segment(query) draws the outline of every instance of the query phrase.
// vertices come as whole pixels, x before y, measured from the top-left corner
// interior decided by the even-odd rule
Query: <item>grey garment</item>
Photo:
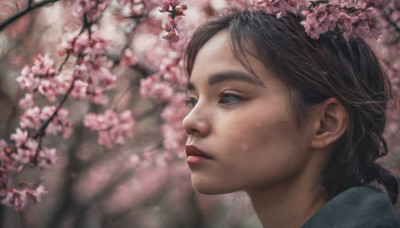
[[[394,209],[387,194],[377,189],[370,187],[361,186],[359,187],[353,187],[344,191],[336,196],[328,202],[309,219],[301,228],[400,228],[400,221],[399,216]]]

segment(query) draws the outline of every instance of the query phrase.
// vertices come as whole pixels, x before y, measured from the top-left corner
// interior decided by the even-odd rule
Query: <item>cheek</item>
[[[269,112],[264,112],[263,115],[254,115],[254,112],[245,118],[236,119],[232,128],[226,133],[226,137],[222,144],[224,148],[229,149],[224,152],[236,158],[229,157],[233,162],[244,161],[253,165],[248,169],[257,169],[262,166],[265,170],[265,163],[269,166],[268,171],[272,171],[276,168],[281,167],[283,163],[288,169],[297,167],[305,150],[305,141],[301,134],[296,127],[295,123],[287,113]]]
[[[252,112],[250,111],[244,115],[238,117],[229,121],[230,128],[225,134],[228,141],[237,146],[239,150],[244,151],[251,149],[263,148],[267,144],[279,144],[283,141],[285,142],[295,135],[296,131],[293,121],[291,121],[289,116],[285,113],[267,112],[260,113],[260,109]]]

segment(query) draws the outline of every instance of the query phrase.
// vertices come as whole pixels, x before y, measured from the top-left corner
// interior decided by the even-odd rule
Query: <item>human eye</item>
[[[219,101],[218,103],[226,105],[232,105],[237,103],[243,100],[240,96],[224,91],[219,94]]]
[[[197,100],[195,98],[191,97],[188,97],[183,100],[183,101],[185,105],[191,108],[195,107],[196,103],[197,105]]]

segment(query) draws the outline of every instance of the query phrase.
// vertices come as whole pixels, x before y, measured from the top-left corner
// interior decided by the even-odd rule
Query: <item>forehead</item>
[[[192,77],[211,75],[220,72],[226,72],[239,71],[248,74],[261,84],[264,84],[265,75],[269,74],[268,70],[265,67],[262,62],[253,56],[246,54],[242,56],[240,50],[237,50],[238,54],[236,56],[233,50],[233,45],[228,30],[222,30],[216,34],[202,46],[197,54],[193,66],[192,74],[190,75],[191,81],[196,79]],[[244,66],[241,62],[248,63],[248,67]],[[241,61],[237,58],[239,57]]]
[[[227,30],[222,30],[216,34],[208,41],[202,46],[197,54],[194,62],[192,75],[198,73],[195,71],[213,70],[213,68],[224,63],[229,63],[231,64],[237,62],[233,53],[232,52],[232,46],[230,38]]]

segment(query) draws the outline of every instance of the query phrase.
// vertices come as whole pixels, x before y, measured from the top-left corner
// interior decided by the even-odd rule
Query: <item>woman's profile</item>
[[[201,26],[194,34],[187,49],[186,68],[189,78],[186,103],[192,108],[182,124],[188,135],[186,151],[193,187],[201,194],[220,194],[243,191],[249,195],[256,214],[264,227],[400,227],[400,221],[392,205],[396,203],[398,191],[397,179],[375,161],[388,153],[382,134],[385,126],[386,105],[390,96],[389,82],[374,54],[362,39],[354,38],[346,41],[341,34],[328,33],[315,40],[307,36],[298,16],[289,14],[279,19],[275,16],[262,11],[241,11],[220,17]]]

